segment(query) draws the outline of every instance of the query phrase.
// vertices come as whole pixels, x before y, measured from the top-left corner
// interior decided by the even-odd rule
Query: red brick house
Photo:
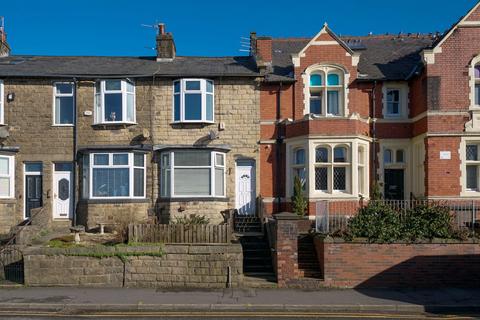
[[[260,157],[261,195],[265,210],[268,214],[288,209],[295,175],[300,177],[309,201],[309,215],[315,215],[315,203],[324,199],[351,202],[369,197],[376,182],[386,199],[436,198],[467,199],[480,197],[480,37],[480,4],[477,4],[445,34],[409,34],[351,37],[338,36],[325,24],[313,38],[290,38],[282,39],[252,35],[253,49],[259,67],[265,75],[260,98],[261,122]]]

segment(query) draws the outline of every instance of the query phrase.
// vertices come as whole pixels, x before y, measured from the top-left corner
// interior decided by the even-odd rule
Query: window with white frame
[[[0,155],[0,198],[14,198],[14,157],[10,156]]]
[[[0,124],[4,124],[4,117],[5,109],[4,111],[5,105],[4,100],[4,85],[3,80],[0,80]]]
[[[145,154],[133,152],[114,152],[110,153],[104,152],[85,154],[83,165],[83,169],[84,177],[83,181],[84,185],[84,197],[92,199],[145,198],[145,178],[146,174],[145,165]]]
[[[401,83],[392,83],[384,86],[383,91],[383,114],[385,118],[403,118],[408,116],[407,108],[408,102],[408,85]]]
[[[343,101],[345,92],[344,79],[344,73],[341,69],[333,67],[321,67],[309,74],[309,113],[324,116],[339,116],[343,115],[343,108],[344,110]]]
[[[302,185],[302,189],[305,190],[306,188],[306,171],[305,164],[306,158],[305,149],[303,148],[295,148],[293,152],[293,159],[292,166],[293,174],[293,178],[294,180],[296,176],[297,177],[299,178]],[[292,183],[293,187],[294,183]]]
[[[95,87],[95,124],[134,123],[136,122],[135,107],[135,87],[133,83],[127,80],[119,80],[114,79],[110,80],[101,80],[96,82]]]
[[[351,178],[350,170],[351,164],[349,153],[350,153],[350,148],[345,145],[336,145],[334,146],[318,146],[315,150],[315,190],[328,193],[341,192],[349,192],[349,186]]]
[[[54,125],[72,125],[74,122],[74,84],[70,82],[58,82],[53,85],[54,93]]]
[[[364,146],[359,146],[358,149],[358,171],[357,175],[358,183],[358,193],[362,195],[366,195],[366,185],[367,181],[366,172],[366,147]]]
[[[221,197],[225,197],[226,193],[225,187],[226,157],[225,153],[221,152],[206,150],[175,150],[161,153],[161,196],[169,198]]]
[[[213,81],[204,79],[180,79],[173,82],[173,121],[180,123],[214,123],[214,85]]]
[[[465,163],[466,167],[466,191],[479,191],[479,169],[480,165],[479,148],[479,144],[467,144],[466,147]]]
[[[476,65],[474,68],[474,96],[475,106],[480,106],[480,65]]]

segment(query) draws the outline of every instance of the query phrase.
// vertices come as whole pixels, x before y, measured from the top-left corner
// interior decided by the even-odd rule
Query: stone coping
[[[443,239],[439,238],[411,241],[404,240],[402,241],[397,241],[390,243],[369,242],[367,238],[355,238],[351,241],[348,241],[342,238],[337,237],[333,237],[321,235],[316,235],[315,238],[320,240],[325,243],[346,244],[362,244],[385,245],[392,245],[399,244],[414,245],[443,244],[480,244],[480,239],[472,238],[467,239],[469,240],[447,239]]]
[[[55,248],[40,246],[36,246],[28,247],[23,250],[24,255],[85,255],[98,253],[105,254],[139,253],[143,252],[148,253],[156,253],[161,252],[167,254],[203,254],[242,253],[242,249],[241,244],[231,243],[229,244],[170,244],[162,245],[128,246],[100,246],[60,248]]]

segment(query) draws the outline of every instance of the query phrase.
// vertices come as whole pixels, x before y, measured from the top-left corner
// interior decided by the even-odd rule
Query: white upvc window
[[[53,107],[54,120],[53,124],[60,126],[71,126],[74,122],[74,84],[71,82],[57,82],[53,84],[54,98],[54,109]]]
[[[404,118],[408,117],[408,85],[404,83],[387,83],[383,88],[383,114],[384,118]]]
[[[173,123],[214,123],[214,85],[213,81],[205,79],[181,79],[173,82]]]
[[[311,71],[308,77],[309,81],[308,85],[309,103],[308,113],[319,116],[344,116],[344,110],[345,80],[344,71],[335,67],[323,66]]]
[[[226,153],[206,150],[176,150],[161,153],[161,196],[167,198],[181,198],[226,197],[226,192],[225,178],[226,170]]]
[[[358,193],[364,196],[368,196],[367,192],[368,188],[367,183],[368,185],[367,170],[366,166],[367,162],[367,147],[363,145],[358,145],[357,169]]]
[[[327,193],[346,193],[350,192],[351,172],[351,164],[350,147],[343,144],[339,144],[337,145],[321,145],[315,148],[315,190]]]
[[[3,80],[0,80],[0,124],[5,124],[4,119],[5,108],[4,89],[4,84]]]
[[[14,183],[15,179],[14,175],[15,167],[14,156],[10,156],[0,155],[0,198],[14,198]]]
[[[130,80],[124,80],[113,79],[109,80],[100,80],[95,83],[95,124],[115,124],[120,123],[132,124],[136,122],[135,101],[135,86]]]
[[[84,157],[84,174],[88,177],[84,177],[84,181],[87,185],[88,189],[84,187],[84,197],[92,199],[120,199],[145,198],[146,192],[146,173],[145,166],[146,162],[144,153],[128,152],[99,152],[97,153],[89,153],[87,162]]]

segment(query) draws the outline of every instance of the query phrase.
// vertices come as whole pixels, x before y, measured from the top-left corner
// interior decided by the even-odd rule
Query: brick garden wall
[[[478,287],[480,283],[480,243],[455,242],[447,243],[438,242],[421,244],[407,244],[403,243],[387,244],[350,243],[335,239],[323,239],[316,237],[315,242],[318,258],[323,273],[326,286],[347,287]]]
[[[99,258],[77,255],[95,251],[91,248],[74,248],[66,249],[33,247],[25,250],[24,255],[25,277],[25,286],[69,286],[92,287],[156,287],[163,288],[172,287],[195,288],[226,288],[228,279],[228,267],[231,268],[232,286],[237,287],[243,283],[243,258],[241,246],[237,244],[227,244],[225,245],[164,245],[165,254],[161,257],[151,256],[126,256],[125,264],[119,257]],[[110,253],[119,252],[151,252],[153,247],[137,247],[115,248],[102,248],[102,252]]]

